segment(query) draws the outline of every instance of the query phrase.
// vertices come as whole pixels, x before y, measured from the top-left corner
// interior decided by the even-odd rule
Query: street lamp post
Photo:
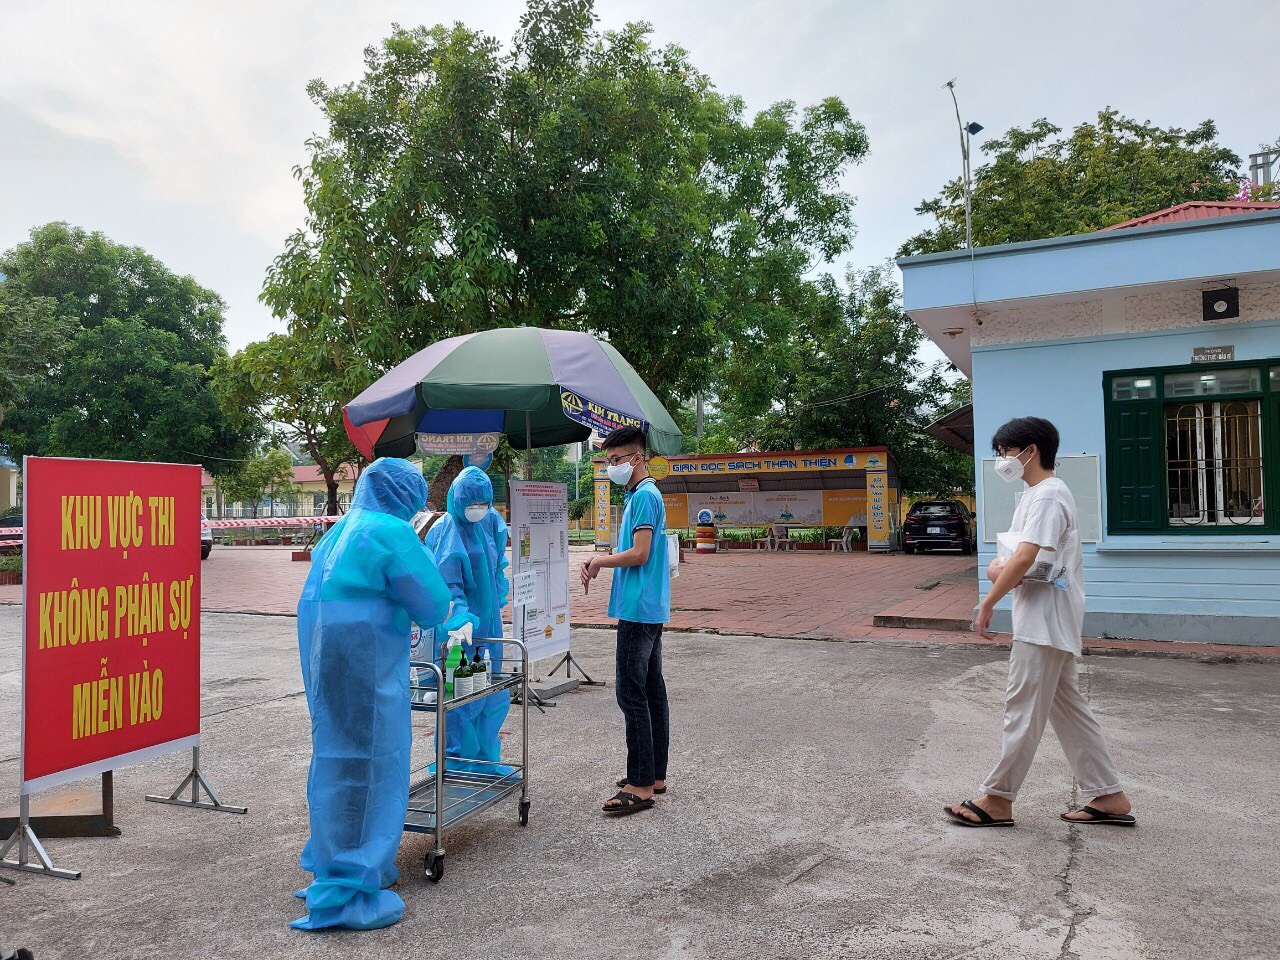
[[[959,130],[962,159],[962,177],[965,211],[966,249],[973,250],[972,234],[972,201],[971,166],[971,137],[985,128],[976,122],[964,124],[961,118],[955,91],[955,78],[943,85],[950,91],[955,109],[957,122]]]

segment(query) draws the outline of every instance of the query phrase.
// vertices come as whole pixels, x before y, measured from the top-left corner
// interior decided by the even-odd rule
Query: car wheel
[[[211,544],[202,544],[201,551],[201,559],[206,561],[209,557],[211,552]]]
[[[908,544],[904,544],[902,549],[905,555],[913,555],[916,551],[916,546]]]
[[[972,554],[971,540],[967,539],[962,540],[960,546],[960,551],[961,555],[968,556]]]

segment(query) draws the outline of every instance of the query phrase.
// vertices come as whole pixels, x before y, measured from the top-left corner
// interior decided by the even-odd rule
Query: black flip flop
[[[984,810],[971,801],[967,800],[959,805],[979,818],[976,822],[956,813],[949,807],[944,807],[944,812],[956,822],[963,826],[976,828],[989,827],[1013,827],[1016,822],[1012,819],[994,819]]]
[[[625,788],[629,782],[625,777],[616,781],[616,786],[620,788]],[[667,787],[659,788],[655,787],[653,792],[657,795],[665,794],[667,791]]]
[[[625,816],[651,808],[656,804],[652,798],[643,798],[626,791],[619,791],[615,796],[609,799],[619,801],[617,806],[603,806],[602,810],[606,815],[617,816]]]
[[[1124,827],[1136,827],[1136,818],[1130,814],[1117,815],[1108,813],[1087,805],[1074,812],[1084,812],[1091,818],[1086,820],[1072,818],[1065,814],[1059,815],[1063,821],[1074,824],[1103,824]]]

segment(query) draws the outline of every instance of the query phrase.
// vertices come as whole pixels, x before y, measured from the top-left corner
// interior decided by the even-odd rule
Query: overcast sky
[[[384,37],[394,21],[407,26],[459,20],[508,41],[524,4],[507,0],[392,2],[388,0],[187,0],[43,0],[4,4],[0,32],[0,250],[21,242],[33,226],[60,219],[142,248],[221,294],[228,303],[226,335],[233,350],[282,327],[257,300],[265,269],[304,214],[292,168],[306,159],[304,140],[323,128],[304,86],[316,76],[334,84],[360,77],[363,47]],[[871,156],[848,177],[859,233],[850,262],[857,267],[880,262],[926,223],[912,208],[959,170],[959,153],[953,106],[941,84],[956,77],[964,116],[997,133],[1043,116],[1068,129],[1109,104],[1138,119],[1187,128],[1208,117],[1218,122],[1222,141],[1243,156],[1280,135],[1273,86],[1280,5],[1256,4],[1247,11],[1172,0],[1066,3],[813,0],[596,0],[602,27],[648,19],[661,42],[679,42],[723,92],[743,95],[752,111],[787,98],[803,106],[829,95],[841,96],[868,131]]]

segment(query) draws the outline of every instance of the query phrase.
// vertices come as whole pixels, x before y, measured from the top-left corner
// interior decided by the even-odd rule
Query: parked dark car
[[[934,548],[957,549],[964,555],[968,555],[976,550],[976,520],[964,504],[956,500],[923,500],[913,503],[903,523],[902,544],[904,553],[909,554]]]
[[[23,517],[20,513],[6,517],[0,518],[0,556],[7,555],[15,555],[21,553],[23,540],[23,534],[17,531],[23,524]]]

